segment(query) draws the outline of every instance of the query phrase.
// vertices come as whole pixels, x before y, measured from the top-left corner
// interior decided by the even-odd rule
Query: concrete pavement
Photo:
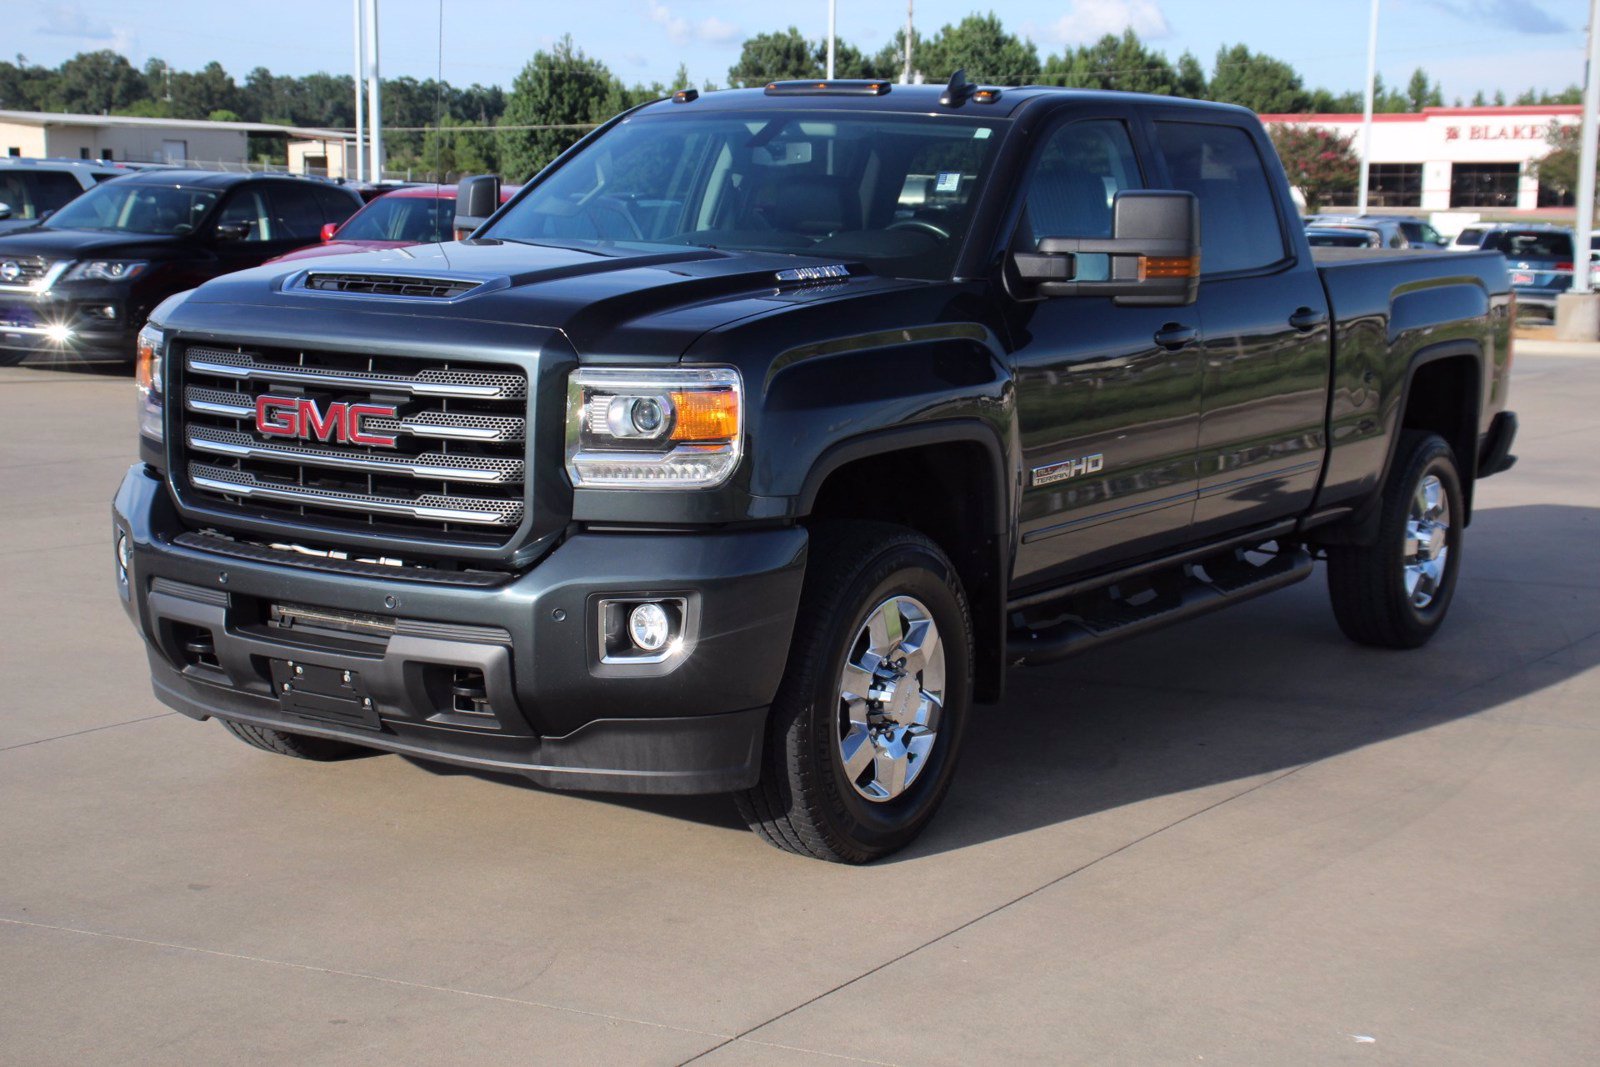
[[[112,590],[107,501],[133,450],[133,388],[125,377],[18,367],[0,376],[0,902],[0,1063],[706,1063],[729,1064],[1067,1062],[1590,1063],[1600,1045],[1600,728],[1600,478],[1600,357],[1541,345],[1520,349],[1511,401],[1523,418],[1517,468],[1481,485],[1460,588],[1446,633],[1421,653],[1384,653],[1348,645],[1333,625],[1321,577],[1229,612],[1050,668],[1014,672],[1005,705],[980,710],[956,784],[932,830],[910,851],[869,869],[840,868],[779,854],[745,832],[724,798],[628,801],[542,792],[520,783],[384,755],[319,766],[269,756],[166,710],[149,695],[143,655]]]

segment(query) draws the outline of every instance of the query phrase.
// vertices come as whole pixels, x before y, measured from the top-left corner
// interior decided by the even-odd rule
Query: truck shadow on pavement
[[[1364,648],[1346,641],[1333,621],[1321,568],[1306,582],[1238,608],[1048,667],[1011,671],[1004,702],[974,708],[952,790],[931,826],[913,846],[881,863],[910,861],[1054,825],[1139,801],[1278,772],[1505,706],[1582,674],[1600,663],[1600,574],[1593,565],[1600,508],[1536,505],[1482,510],[1474,521],[1462,578],[1446,627],[1428,647],[1408,653]],[[743,829],[729,798],[594,796],[595,800],[716,826]],[[474,774],[478,772],[414,761],[434,774]],[[537,788],[518,776],[479,775],[526,788]]]

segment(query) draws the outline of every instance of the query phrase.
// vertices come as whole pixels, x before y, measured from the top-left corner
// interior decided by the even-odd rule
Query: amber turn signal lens
[[[1139,259],[1139,280],[1166,278],[1185,278],[1197,276],[1199,272],[1199,257],[1156,257],[1144,256]]]
[[[722,441],[736,438],[739,432],[739,402],[736,394],[730,390],[713,391],[675,391],[670,394],[675,413],[675,421],[671,435],[673,441]]]
[[[156,344],[146,328],[138,335],[136,347],[136,382],[140,390],[160,392],[158,355],[156,351]]]

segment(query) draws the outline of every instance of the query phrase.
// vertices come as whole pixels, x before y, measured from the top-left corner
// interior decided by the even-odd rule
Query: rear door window
[[[321,208],[323,223],[344,223],[361,205],[357,200],[336,189],[313,185],[312,191]]]
[[[312,240],[318,238],[323,222],[323,214],[312,187],[283,184],[272,184],[268,191],[272,207],[271,235],[273,240],[300,239]]]
[[[1288,255],[1271,184],[1253,139],[1243,128],[1225,125],[1164,121],[1156,123],[1157,139],[1174,187],[1194,193],[1199,201],[1201,220],[1202,272],[1209,275],[1264,268],[1283,261]]]

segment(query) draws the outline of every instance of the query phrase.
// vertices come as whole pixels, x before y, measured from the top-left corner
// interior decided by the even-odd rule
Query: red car
[[[342,224],[328,224],[322,231],[323,243],[294,250],[271,261],[278,262],[454,240],[453,228],[456,185],[417,185],[399,189],[380,196],[365,205]],[[508,200],[521,186],[502,186],[501,202]]]

